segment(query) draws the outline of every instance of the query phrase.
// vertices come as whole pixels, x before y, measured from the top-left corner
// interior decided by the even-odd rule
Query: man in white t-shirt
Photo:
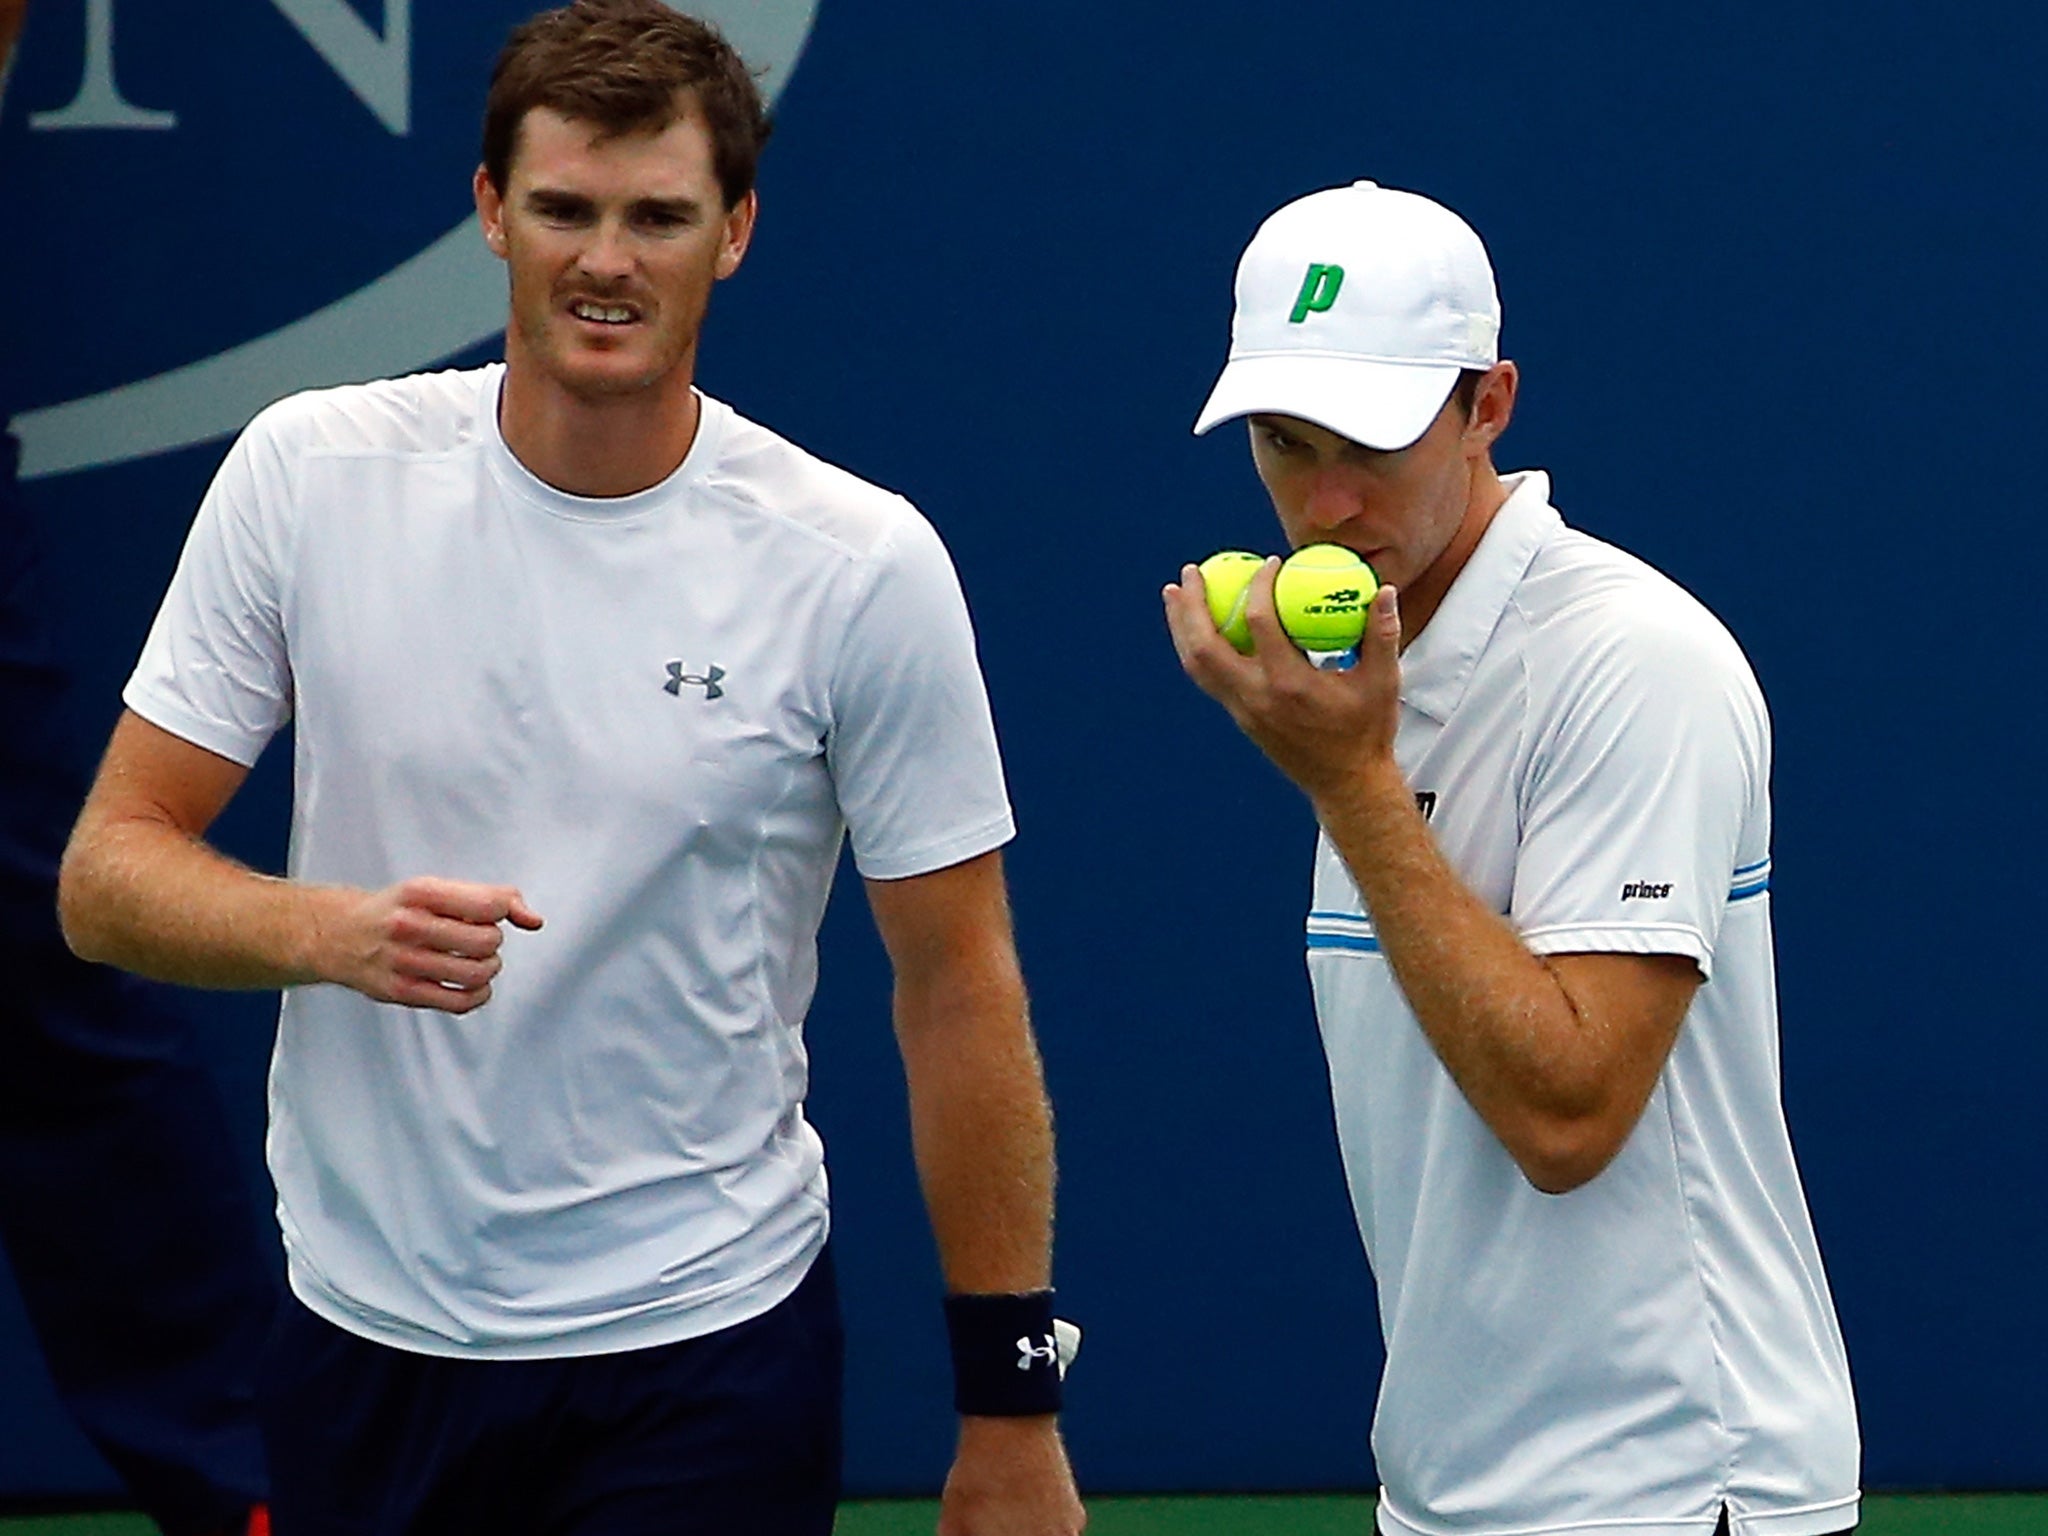
[[[1250,588],[1250,655],[1220,636],[1193,566],[1163,596],[1185,669],[1311,799],[1321,828],[1306,943],[1348,1180],[1378,1287],[1387,1358],[1373,1433],[1388,1536],[1710,1536],[1821,1536],[1857,1524],[1859,1444],[1846,1359],[1782,1116],[1769,910],[1769,727],[1762,696],[1734,640],[1693,597],[1639,561],[1562,523],[1542,473],[1496,474],[1491,453],[1515,406],[1518,372],[1498,354],[1499,306],[1485,248],[1461,219],[1428,199],[1363,182],[1308,195],[1271,215],[1241,258],[1230,356],[1195,430],[1247,417],[1253,458],[1291,546],[1335,542],[1366,558],[1383,582],[1352,664],[1311,664],[1274,618],[1271,561]]]
[[[840,1341],[820,1141],[802,1114],[817,932],[843,839],[849,840],[891,962],[917,1155],[943,1265],[961,1431],[941,1521],[953,1532],[1074,1533],[1083,1520],[1055,1423],[1060,1389],[1050,1305],[1051,1132],[998,863],[1013,826],[964,602],[938,536],[907,502],[820,462],[692,387],[709,291],[739,266],[755,225],[754,165],[768,125],[747,70],[715,31],[652,0],[584,0],[516,28],[494,70],[474,191],[485,239],[510,271],[505,364],[298,395],[263,411],[232,448],[204,502],[64,865],[65,931],[80,953],[190,985],[285,989],[271,1084],[270,1155],[293,1295],[266,1374],[263,1410],[278,1533],[828,1533],[838,1490]],[[272,735],[293,724],[295,783],[289,876],[249,872],[202,840]]]

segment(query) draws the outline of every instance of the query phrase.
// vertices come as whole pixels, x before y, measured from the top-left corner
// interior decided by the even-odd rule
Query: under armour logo
[[[1015,1342],[1021,1354],[1016,1369],[1027,1372],[1037,1361],[1049,1366],[1057,1366],[1058,1352],[1054,1335],[1048,1334],[1043,1336],[1043,1343],[1035,1345],[1029,1336],[1020,1337]]]
[[[663,689],[672,696],[678,695],[684,684],[705,688],[705,698],[709,700],[721,697],[724,691],[719,684],[725,673],[723,668],[715,664],[710,665],[706,674],[687,673],[684,661],[672,660],[666,663],[668,679]]]

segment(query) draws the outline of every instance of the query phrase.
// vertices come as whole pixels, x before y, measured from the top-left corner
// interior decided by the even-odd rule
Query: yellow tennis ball
[[[1275,578],[1274,602],[1282,627],[1301,650],[1318,653],[1342,652],[1355,646],[1363,636],[1367,610],[1380,584],[1370,566],[1352,550],[1331,543],[1300,547],[1283,563]]]
[[[1249,654],[1254,647],[1245,619],[1245,611],[1251,580],[1263,563],[1265,557],[1240,550],[1226,550],[1210,556],[1198,568],[1203,578],[1210,614],[1218,629],[1239,652]]]

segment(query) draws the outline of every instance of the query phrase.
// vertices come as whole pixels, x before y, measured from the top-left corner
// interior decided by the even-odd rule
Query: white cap
[[[1309,194],[1279,209],[1259,227],[1238,265],[1229,359],[1195,425],[1197,435],[1228,419],[1266,412],[1306,420],[1371,448],[1394,449],[1410,445],[1426,431],[1445,403],[1461,370],[1491,368],[1498,360],[1500,307],[1487,254],[1477,234],[1458,216],[1426,197],[1362,181]]]

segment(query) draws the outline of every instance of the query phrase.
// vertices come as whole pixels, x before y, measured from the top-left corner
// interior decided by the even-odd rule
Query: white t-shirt
[[[816,938],[844,833],[864,876],[889,880],[945,867],[1002,845],[1014,830],[965,605],[938,536],[907,502],[815,459],[707,397],[687,460],[658,487],[603,501],[553,491],[517,462],[496,429],[501,365],[302,394],[262,412],[233,447],[210,490],[125,699],[134,712],[182,738],[247,765],[289,716],[296,730],[291,876],[376,889],[415,874],[518,885],[546,925],[508,934],[492,1001],[465,1017],[378,1004],[337,985],[287,991],[271,1075],[269,1154],[294,1293],[334,1324],[387,1344],[437,1355],[528,1357],[607,1352],[700,1335],[765,1311],[793,1290],[824,1242],[828,1222],[821,1141],[802,1114],[808,1071],[801,1029],[816,981]]]
[[[1705,976],[1641,1120],[1611,1165],[1581,1189],[1556,1197],[1534,1190],[1446,1072],[1400,992],[1348,870],[1326,836],[1320,840],[1307,945],[1348,1180],[1378,1288],[1387,1360],[1372,1442],[1384,1486],[1379,1519],[1392,1536],[1507,1536],[1507,1532],[1707,1536],[1726,1503],[1737,1536],[1802,1536],[1845,1529],[1857,1520],[1859,1441],[1845,1355],[1781,1110],[1770,900],[1769,722],[1759,689],[1733,638],[1694,598],[1640,561],[1562,524],[1541,473],[1510,477],[1511,495],[1429,624],[1405,654],[1397,758],[1447,858],[1479,899],[1505,915],[1533,951],[1687,955]]]

